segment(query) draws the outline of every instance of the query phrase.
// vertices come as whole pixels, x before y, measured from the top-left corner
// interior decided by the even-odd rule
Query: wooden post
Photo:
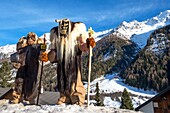
[[[42,61],[41,71],[39,83],[38,89],[38,93],[36,105],[40,104],[39,103],[39,98],[41,91],[41,84],[43,72],[43,68],[44,62]],[[44,47],[45,45],[46,38],[45,40],[46,37],[46,34],[44,34]],[[42,49],[42,48],[41,47],[41,49]],[[44,48],[43,47],[43,49],[44,49]]]
[[[90,95],[90,83],[91,69],[91,63],[92,51],[92,47],[90,45],[89,50],[89,56],[88,69],[88,83],[87,96],[87,107],[89,107]]]

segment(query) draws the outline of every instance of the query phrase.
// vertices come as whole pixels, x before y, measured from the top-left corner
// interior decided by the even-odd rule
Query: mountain
[[[162,27],[170,24],[170,10],[165,10],[167,11],[162,12],[158,15],[150,19],[148,19],[145,21],[139,22],[135,20],[131,22],[128,22],[130,23],[123,21],[125,22],[122,22],[119,26],[114,29],[114,34],[121,36],[133,41],[137,44],[142,48],[146,45],[147,39],[148,39],[150,34],[155,30]]]
[[[170,25],[167,25],[167,26],[160,28],[154,31],[150,36],[145,47],[141,50],[129,67],[124,70],[120,75],[121,76],[126,80],[125,83],[135,87],[142,88],[146,90],[150,90],[153,89],[159,92],[160,91],[166,88],[170,83],[170,75],[169,71],[170,67]]]
[[[9,58],[10,54],[14,53],[15,51],[16,53],[16,44],[8,45],[10,44],[4,46],[0,46],[0,60],[4,59],[5,58]],[[96,32],[95,35],[96,38],[94,39],[97,41],[104,37],[105,36],[107,36],[112,29],[108,30],[107,30],[100,32]],[[46,40],[47,48],[48,50],[51,42],[50,41],[50,33],[44,33],[42,36],[38,37],[40,38],[44,38],[44,34],[46,35]]]
[[[160,28],[160,32],[163,26],[170,24],[170,10],[165,11],[159,14],[159,15],[145,21],[139,22],[135,20],[131,22],[122,22],[118,27],[100,32],[96,32],[95,38],[97,42],[96,46],[93,50],[92,65],[92,70],[91,79],[92,81],[103,76],[107,78],[106,74],[115,73],[119,73],[121,72],[120,76],[124,79],[121,83],[116,81],[117,84],[114,82],[111,82],[114,76],[108,80],[102,82],[108,82],[109,85],[113,84],[117,86],[124,83],[123,82],[138,88],[142,88],[145,90],[149,90],[154,89],[158,91],[162,89],[164,85],[156,89],[155,87],[151,87],[147,84],[145,84],[146,80],[151,84],[153,83],[153,75],[158,72],[160,76],[154,78],[159,80],[155,81],[158,83],[167,83],[167,79],[166,75],[167,69],[165,66],[160,66],[164,64],[168,65],[167,61],[168,55],[165,55],[166,52],[165,45],[168,42],[169,38],[167,38],[165,43],[165,38],[158,40],[160,39],[154,38],[158,36],[164,37],[164,36],[168,37],[170,35],[165,32],[170,32],[167,30],[162,30],[161,34],[156,30]],[[51,64],[47,64],[44,68],[44,86],[45,90],[55,91],[54,90],[56,83],[56,72],[55,74],[56,65]],[[10,54],[16,51],[16,44],[12,45],[8,45],[0,47],[0,59],[8,58]],[[83,54],[82,60],[83,62],[82,66],[83,68],[83,80],[86,81],[87,79],[87,63],[88,61],[87,54]],[[120,91],[118,87],[113,87],[114,89],[109,91],[110,87],[106,88],[101,87],[107,84],[101,83],[104,84],[100,86],[102,91],[108,95],[108,93],[115,93]],[[49,38],[49,33],[45,33],[48,47],[49,47],[50,43]],[[144,73],[148,73],[149,78],[141,75]],[[157,68],[162,68],[165,70],[156,71]],[[93,85],[91,85],[91,91],[94,91]],[[44,38],[43,34],[40,38]],[[162,64],[157,66],[155,64]],[[155,86],[158,87],[157,83]],[[142,70],[147,70],[145,72]],[[159,79],[162,77],[164,79]],[[121,91],[123,89],[121,86]],[[164,74],[166,76],[162,76]],[[151,65],[154,64],[154,66]],[[133,80],[134,77],[134,82]]]
[[[122,91],[126,88],[130,94],[133,104],[134,108],[138,106],[152,97],[156,94],[154,91],[160,91],[165,88],[168,84],[170,79],[169,73],[170,73],[168,69],[170,65],[169,61],[170,51],[169,47],[170,37],[170,25],[170,10],[165,11],[159,14],[159,15],[145,21],[139,22],[135,20],[131,22],[122,22],[118,27],[100,32],[95,32],[95,39],[97,42],[96,46],[93,50],[92,65],[91,81],[90,87],[91,103],[95,103],[94,99],[95,95],[96,83],[99,83],[100,95],[105,106],[117,108],[121,107],[120,106],[120,102]],[[54,91],[56,86],[56,64],[47,63],[44,67],[43,85],[45,90]],[[16,52],[16,44],[0,47],[0,70],[2,66],[1,63],[4,59],[8,59],[10,54]],[[88,57],[86,53],[82,57],[82,67],[84,86],[86,89],[87,85],[86,83],[87,79],[87,67]],[[47,45],[49,49],[50,41],[49,33],[45,33],[46,35]],[[51,106],[43,106],[42,105],[42,110],[51,109]],[[12,69],[11,72],[11,76],[16,76],[16,70]],[[65,108],[67,109],[71,108],[68,105],[62,108],[63,112]],[[34,108],[36,112],[41,109]],[[44,38],[43,34],[40,38]],[[11,79],[9,83],[13,82]],[[102,110],[96,109],[100,112]]]
[[[119,72],[126,68],[132,61],[138,52],[139,51],[139,47],[133,42],[130,40],[125,40],[113,34],[109,34],[111,35],[106,36],[100,40],[96,43],[96,47],[93,50],[92,65],[91,80],[95,80],[94,79],[106,74],[114,72]],[[87,74],[86,74],[88,70],[87,69],[88,55],[84,55],[82,59],[83,63],[83,67],[82,65],[83,71],[83,80],[87,80]]]
[[[16,44],[12,44],[14,45],[10,45],[2,46],[0,48],[0,61],[4,59],[9,58],[10,54],[15,52],[16,50]]]
[[[135,20],[131,22],[122,22],[118,27],[100,32],[96,32],[95,35],[95,39],[97,42],[97,44],[93,51],[93,58],[92,67],[94,71],[92,73],[92,80],[96,78],[101,75],[113,72],[119,72],[125,69],[133,60],[141,49],[145,46],[150,35],[155,29],[159,28],[168,24],[170,24],[170,10],[166,10],[168,11],[163,12],[156,16],[152,18],[145,21],[139,22]],[[4,58],[8,58],[10,54],[16,51],[16,45],[14,44],[12,45],[8,45],[0,47],[0,58],[2,62]],[[48,47],[49,47],[50,43],[49,38],[50,33],[45,33]],[[83,59],[84,59],[83,66],[85,68],[87,67],[87,56],[85,55]],[[83,73],[86,75],[88,69],[84,69]],[[86,78],[88,77],[83,77],[84,80],[88,79]],[[41,38],[45,37],[44,36],[43,34],[40,38]],[[97,74],[99,76],[94,76]]]
[[[131,22],[127,22],[125,21],[121,23],[118,27],[112,29],[106,30],[100,32],[96,32],[95,34],[96,40],[97,41],[108,35],[113,33],[113,34],[125,39],[131,40],[133,41],[141,47],[139,48],[143,48],[146,44],[147,40],[148,39],[150,34],[155,30],[159,28],[167,25],[170,24],[170,10],[165,10],[167,11],[162,12],[158,15],[150,19],[144,20],[146,21],[139,22],[136,20],[135,20]],[[0,47],[0,53],[10,53],[16,51],[16,48],[14,43],[13,45],[9,45],[3,46]],[[44,33],[48,36],[46,36],[48,43],[50,43],[49,40],[49,33]],[[42,38],[43,38],[43,35],[39,37]]]
[[[136,55],[140,50],[140,49],[144,48],[147,43],[147,40],[151,34],[153,32],[157,29],[169,24],[170,24],[170,9],[166,11],[159,14],[159,15],[145,21],[140,22],[136,21],[137,20],[127,23],[129,22],[123,22],[117,27],[113,29],[108,30],[106,33],[98,36],[104,36],[103,38],[98,41],[96,46],[93,51],[92,74],[92,79],[99,77],[95,75],[102,75],[113,72],[120,72],[126,68],[132,61],[136,56]],[[84,76],[87,71],[88,70],[84,70]],[[85,68],[86,64],[84,64]]]

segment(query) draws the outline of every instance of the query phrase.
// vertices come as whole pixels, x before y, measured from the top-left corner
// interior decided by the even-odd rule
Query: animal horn
[[[58,23],[62,21],[57,19],[54,21]]]

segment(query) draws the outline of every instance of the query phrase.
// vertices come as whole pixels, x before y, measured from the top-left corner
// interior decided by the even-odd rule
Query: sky
[[[60,19],[67,18],[74,22],[79,21],[85,23],[87,28],[91,27],[97,32],[117,27],[121,22],[125,21],[129,22],[135,20],[139,21],[143,21],[149,18],[151,18],[166,10],[170,10],[170,0],[1,0],[0,3],[0,47],[9,44],[16,44],[19,39],[23,36],[26,36],[28,32],[35,32],[38,36],[42,36],[45,32],[46,33],[50,32],[50,29],[58,25],[55,21],[55,19]]]

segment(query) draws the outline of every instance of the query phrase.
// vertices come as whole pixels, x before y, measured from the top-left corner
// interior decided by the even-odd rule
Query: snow
[[[104,100],[103,104],[106,106],[117,108],[120,108],[121,104],[120,102],[114,100],[114,101],[109,97],[105,97]]]
[[[166,43],[167,45],[169,41],[168,38],[164,35],[166,34],[160,33],[158,34],[157,34],[152,38],[151,39],[152,43],[153,44],[149,45],[148,50],[155,51],[153,52],[161,53],[161,50],[166,49]]]
[[[148,100],[148,99],[143,98],[139,97],[131,97],[133,106],[135,109],[137,107]]]
[[[27,113],[31,112],[42,113],[67,113],[65,112],[74,113],[90,113],[88,112],[95,113],[101,113],[105,112],[109,113],[114,112],[121,113],[126,112],[131,113],[135,113],[134,111],[130,111],[121,109],[119,109],[120,105],[120,102],[107,96],[103,100],[105,107],[97,107],[92,105],[94,104],[91,104],[89,108],[85,106],[79,107],[81,106],[73,105],[40,105],[42,106],[28,105],[24,106],[24,104],[9,104],[9,100],[0,100],[0,109],[1,113],[15,113],[13,112],[22,113]],[[147,40],[152,32],[156,29],[170,24],[170,10],[165,11],[159,14],[159,15],[145,21],[139,22],[135,20],[131,22],[124,22],[116,28],[115,29],[111,29],[100,32],[96,32],[95,35],[95,40],[97,41],[108,35],[112,33],[113,34],[121,36],[122,38],[128,40],[126,39],[131,40],[138,44],[140,48],[143,48],[146,44]],[[135,108],[146,101],[150,98],[156,95],[156,92],[152,91],[144,91],[144,90],[129,86],[128,85],[123,83],[124,80],[120,79],[120,77],[114,79],[115,76],[118,76],[118,73],[113,73],[115,74],[111,74],[103,76],[91,82],[90,86],[91,94],[89,95],[95,95],[96,84],[98,81],[99,85],[100,93],[113,94],[117,92],[123,92],[124,88],[126,88],[128,92],[136,96],[131,96],[131,97],[134,109]],[[14,52],[16,51],[16,44],[12,45],[1,46],[0,49],[0,53],[4,53],[9,55]],[[45,33],[48,47],[49,47],[50,43],[50,33]],[[155,48],[152,50],[157,51],[157,48],[158,44],[154,43],[151,48]],[[104,57],[104,61],[109,59],[109,55],[107,53]],[[95,104],[95,100],[90,100],[90,102]],[[87,88],[87,84],[85,84],[84,87]],[[44,38],[43,34],[40,38]],[[148,98],[143,98],[146,97]]]
[[[39,106],[33,105],[25,105],[21,103],[19,104],[9,104],[9,101],[7,100],[0,100],[0,109],[1,113],[115,113],[113,112],[118,113],[141,113],[143,112],[138,112],[130,110],[122,109],[116,109],[112,107],[98,107],[91,105],[87,108],[87,106],[70,105],[64,105],[66,104],[58,105],[43,105]]]
[[[106,61],[110,59],[111,58],[113,57],[108,55],[110,55],[110,52],[106,53],[103,57],[103,61]]]
[[[167,11],[162,12],[158,15],[150,19],[148,19],[145,21],[139,22],[136,20],[135,20],[131,22],[123,22],[117,27],[113,29],[106,30],[98,32],[95,32],[95,36],[93,37],[97,37],[95,39],[96,42],[103,38],[104,37],[112,33],[112,34],[117,35],[127,40],[131,40],[138,44],[140,48],[143,48],[146,44],[147,40],[152,32],[157,29],[159,28],[170,24],[170,10],[165,10]],[[16,51],[16,44],[14,44],[12,45],[1,46],[0,48],[0,53],[12,53]],[[49,48],[50,42],[50,33],[44,33],[46,34],[47,45]],[[45,36],[43,35],[39,37],[42,38]]]
[[[96,42],[103,38],[104,37],[108,35],[112,32],[113,29],[108,29],[110,30],[106,30],[99,32],[95,32],[95,36],[94,34],[95,40]]]
[[[95,100],[90,100],[90,106],[88,109],[86,105],[81,106],[81,107],[77,105],[64,105],[66,104],[58,105],[43,105],[39,106],[33,105],[26,105],[26,103],[14,104],[10,104],[8,100],[0,100],[0,109],[1,113],[15,113],[13,112],[20,113],[30,113],[34,112],[39,113],[68,113],[66,112],[73,113],[90,113],[88,112],[95,113],[101,113],[105,112],[110,113],[114,112],[118,113],[122,113],[126,112],[131,113],[135,113],[137,112],[133,111],[121,109],[120,108],[121,103],[114,98],[113,100],[110,96],[105,96],[104,99],[103,104],[105,105],[102,107],[94,106],[93,103],[96,103]],[[132,87],[127,85],[122,82],[123,81],[118,75],[118,73],[114,73],[112,74],[106,75],[96,79],[90,83],[90,88],[91,92],[90,95],[95,95],[94,91],[96,88],[96,83],[98,82],[99,84],[100,94],[102,90],[102,93],[109,94],[118,92],[122,92],[125,87],[129,93],[134,94],[137,96],[131,96],[130,98],[132,99],[133,107],[135,108],[137,107],[146,101],[150,98],[154,96],[155,96],[156,92],[150,91],[145,91],[141,89],[136,89],[138,88]],[[87,88],[87,84],[85,84],[84,87]],[[120,96],[119,98],[118,96],[119,100],[121,100]],[[143,98],[146,97],[148,98]]]
[[[123,83],[123,81],[118,75],[118,73],[116,73],[112,74],[106,75],[96,79],[90,83],[90,88],[91,92],[90,95],[95,95],[96,84],[98,81],[99,85],[100,93],[111,94],[123,92],[124,89],[126,88],[128,92],[134,95],[135,96],[131,96],[132,101],[133,105],[134,108],[138,107],[140,105],[157,94],[155,91],[144,91],[143,89],[139,89],[131,86],[127,86],[129,85]],[[105,106],[111,106],[109,107],[119,108],[120,106],[120,102],[116,101],[115,99],[113,100],[109,97],[105,96],[107,97],[105,97],[103,102]],[[87,88],[87,84],[85,84],[84,87]],[[121,98],[120,99],[121,101]]]
[[[44,34],[46,35],[45,39],[46,39],[47,48],[49,49],[51,43],[50,40],[50,33],[45,33],[41,36],[38,38],[44,38]]]
[[[3,46],[0,47],[0,54],[1,52],[7,54],[8,53],[12,53],[16,51],[16,44],[8,45],[10,44]]]
[[[116,73],[112,74],[106,75],[94,80],[94,81],[91,82],[91,91],[94,92],[96,88],[95,86],[97,85],[94,85],[98,82],[99,83],[100,91],[104,93],[110,93],[119,92],[123,92],[124,88],[126,88],[128,92],[132,93],[132,94],[145,96],[152,97],[156,94],[156,92],[150,91],[144,91],[143,89],[139,89],[131,86],[129,86],[126,84],[124,84],[122,79],[120,79],[118,80],[113,78],[118,75],[116,74],[118,73]],[[87,87],[86,84],[85,87]],[[94,94],[93,92],[92,94]]]
[[[161,12],[158,16],[156,16],[150,19],[148,19],[145,21],[139,22],[135,20],[131,22],[128,22],[130,23],[123,21],[125,22],[123,22],[116,28],[114,33],[112,33],[116,35],[118,34],[123,38],[131,40],[138,44],[140,48],[143,48],[146,44],[147,40],[152,32],[153,31],[157,29],[170,24],[170,10],[166,10],[168,11]]]
[[[152,30],[150,31],[142,34],[138,34],[137,36],[137,34],[131,37],[131,40],[137,44],[137,46],[138,44],[140,48],[144,48],[150,35],[153,31]]]
[[[0,53],[8,54],[8,58],[10,55],[11,54],[13,53],[16,52],[16,44],[8,45],[10,44],[4,46],[0,46]],[[96,39],[95,37],[95,41],[97,41],[101,39],[102,38],[104,38],[102,37],[107,35],[107,33],[111,30],[107,30],[102,32],[97,32],[95,35]],[[45,33],[41,36],[38,38],[44,38],[44,34],[46,35],[45,40],[46,38],[47,49],[50,49],[50,43],[51,45],[50,38],[50,33]],[[99,35],[103,35],[104,36],[99,37],[97,36]]]
[[[16,44],[8,45],[10,44],[4,46],[0,46],[0,54],[5,54],[5,58],[7,58],[11,56],[9,55],[13,53],[16,52]],[[4,57],[0,55],[0,59],[4,58]]]

